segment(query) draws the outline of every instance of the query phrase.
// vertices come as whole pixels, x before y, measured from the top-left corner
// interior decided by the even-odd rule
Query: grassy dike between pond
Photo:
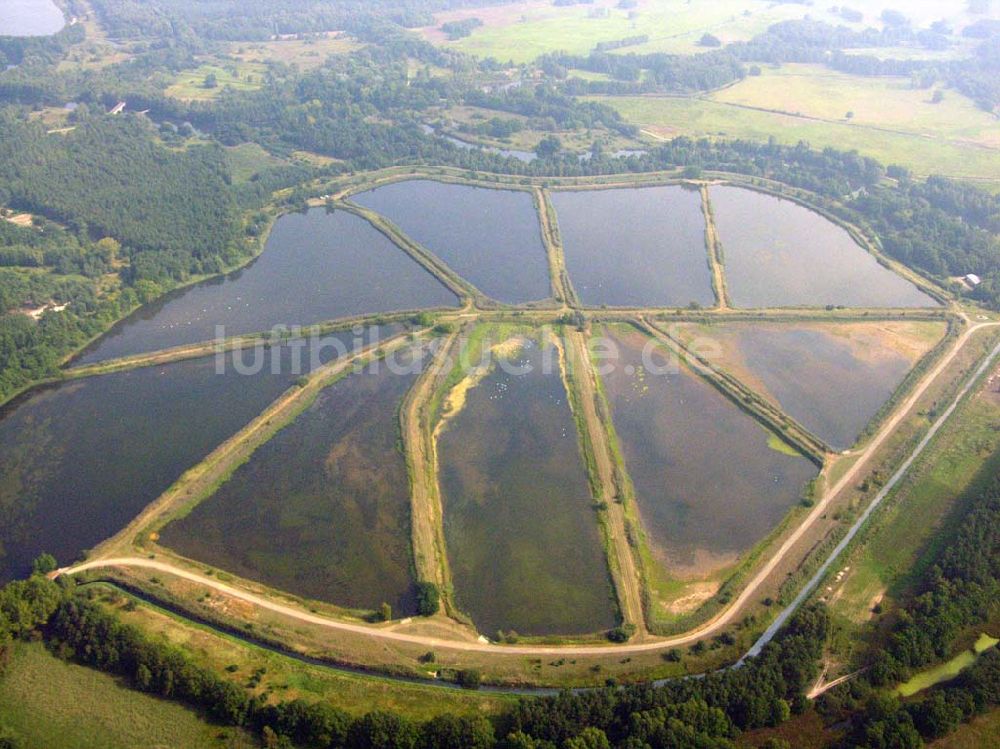
[[[614,461],[607,435],[609,430],[599,414],[597,402],[597,376],[593,368],[585,335],[579,330],[567,328],[560,343],[560,360],[566,392],[574,419],[591,486],[592,495],[597,503],[597,515],[612,581],[625,634],[634,631],[641,638],[646,634],[646,624],[643,612],[641,583],[636,564],[628,538],[625,510],[617,484]]]
[[[543,242],[546,248],[553,296],[560,303],[576,307],[580,305],[566,268],[564,250],[558,225],[557,215],[547,192],[539,188],[533,188],[532,195],[539,218]]]
[[[442,607],[446,615],[453,616],[457,614],[444,536],[443,507],[437,475],[435,437],[428,406],[432,395],[449,373],[461,340],[459,332],[450,332],[441,341],[430,363],[407,394],[400,409],[400,425],[411,489],[411,540],[416,580],[434,583],[440,591]]]
[[[351,367],[388,354],[425,337],[426,333],[413,334],[402,333],[384,342],[368,347],[322,366],[291,387],[250,423],[210,453],[202,462],[185,472],[177,481],[118,533],[95,548],[90,557],[112,555],[146,547],[156,541],[157,531],[172,520],[183,515],[209,496],[237,468],[249,459],[253,452],[306,409],[324,388],[346,375]]]
[[[709,266],[712,278],[712,285],[716,300],[716,308],[721,311],[729,310],[731,303],[724,268],[724,260],[722,246],[718,234],[707,184],[701,184],[700,190],[702,210],[705,223],[705,241]]]

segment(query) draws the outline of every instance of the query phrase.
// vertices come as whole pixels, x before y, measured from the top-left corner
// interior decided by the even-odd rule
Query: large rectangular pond
[[[628,472],[635,488],[638,508],[654,552],[670,572],[680,577],[704,577],[730,564],[770,532],[802,496],[803,488],[818,471],[810,461],[775,442],[775,437],[702,378],[685,367],[673,365],[661,349],[637,331],[615,328],[607,336],[618,357],[605,365],[604,382]]]
[[[458,607],[469,615],[480,631],[492,636],[500,629],[530,635],[590,633],[615,625],[615,605],[578,440],[554,350],[545,351],[538,343],[529,341],[508,360],[524,374],[497,365],[467,393],[464,406],[449,419],[438,441],[445,537]],[[542,367],[547,356],[551,366]]]
[[[713,306],[714,298],[705,240],[705,224],[699,191],[674,186],[580,191],[553,191],[551,200],[556,211],[568,273],[579,298],[586,305],[645,307],[687,306],[691,301],[703,306]]]
[[[410,494],[405,458],[398,445],[398,410],[401,400],[417,376],[424,360],[407,355],[393,357],[394,367],[382,360],[325,388],[309,408],[259,449],[210,497],[197,506],[190,514],[164,528],[159,542],[188,557],[301,596],[359,609],[376,609],[386,601],[397,615],[415,614],[410,535]]]
[[[892,395],[909,371],[945,333],[945,323],[891,322],[847,324],[741,324],[692,326],[686,332],[687,340],[699,340],[699,349],[717,345],[720,356],[717,364],[778,405],[807,429],[836,449],[843,450],[852,445],[872,418]]]
[[[487,295],[501,302],[513,304],[544,299],[551,296],[548,261],[532,196],[525,191],[484,188],[425,180],[409,180],[384,186],[352,196],[353,201],[386,217],[410,237],[442,259],[447,265]]]
[[[819,214],[791,201],[748,189],[729,186],[712,186],[710,198],[722,248],[728,289],[734,306],[741,307],[801,306],[819,307],[830,305],[853,307],[934,307],[936,302],[910,282],[879,264],[873,256],[855,242],[846,230]]]
[[[34,391],[3,410],[0,420],[0,582],[27,573],[32,559],[42,552],[53,553],[62,565],[73,561],[80,553],[117,532],[187,470],[251,420],[296,380],[292,348],[280,347],[259,358],[260,368],[249,352],[243,360],[247,366],[237,368],[229,360],[220,375],[212,357],[88,378]],[[272,374],[272,354],[279,374]]]
[[[305,325],[342,317],[457,304],[457,298],[445,286],[365,220],[349,212],[314,208],[305,213],[288,214],[277,219],[261,256],[245,268],[227,276],[182,289],[153,304],[144,307],[120,323],[75,361],[82,364],[214,339],[217,325],[223,325],[228,336],[268,330],[277,325]]]
[[[45,36],[55,34],[63,28],[66,22],[63,13],[52,0],[3,0],[0,4],[0,36]]]

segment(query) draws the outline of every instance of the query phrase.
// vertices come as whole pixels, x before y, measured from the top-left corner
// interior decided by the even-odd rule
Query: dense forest
[[[375,16],[406,27],[433,25],[433,13],[447,9],[502,4],[496,0],[344,0],[334,3],[317,0],[242,0],[238,4],[213,2],[205,0],[92,0],[103,22],[114,37],[170,37],[183,28],[209,39],[232,40],[263,40],[275,35],[320,32],[348,29]]]

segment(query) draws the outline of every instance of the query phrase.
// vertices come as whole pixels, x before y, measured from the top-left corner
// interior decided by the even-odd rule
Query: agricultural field
[[[747,40],[779,21],[808,18],[861,28],[865,26],[881,26],[880,13],[896,7],[890,0],[865,4],[863,21],[851,24],[825,7],[803,7],[794,3],[772,3],[761,0],[721,0],[717,2],[693,4],[682,0],[641,0],[634,9],[622,9],[615,0],[598,0],[591,4],[555,6],[551,3],[533,0],[509,5],[448,11],[435,16],[436,25],[420,30],[425,38],[448,47],[479,56],[517,63],[529,62],[543,54],[559,51],[585,55],[598,44],[646,34],[649,41],[621,48],[620,52],[691,54],[705,50],[697,44],[704,33],[711,33],[725,43]],[[959,28],[975,18],[948,0],[924,0],[906,5],[905,13],[914,23],[925,25],[944,18]],[[477,17],[484,24],[466,37],[451,42],[440,28],[441,23]]]
[[[814,148],[832,147],[844,150],[854,150],[888,164],[899,164],[922,176],[934,174],[967,179],[980,183],[997,183],[1000,172],[1000,150],[954,141],[928,138],[915,134],[885,130],[876,127],[844,122],[813,120],[797,116],[749,109],[706,99],[659,96],[589,97],[612,106],[628,121],[637,125],[654,141],[684,135],[697,137],[738,138],[763,141],[773,138],[776,142],[791,145],[804,141]]]

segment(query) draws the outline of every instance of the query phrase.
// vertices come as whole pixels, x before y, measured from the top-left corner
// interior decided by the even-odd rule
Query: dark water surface
[[[752,190],[727,186],[712,186],[709,192],[723,253],[728,289],[736,307],[811,306],[839,305],[850,307],[934,307],[937,303],[913,284],[878,264],[875,258],[857,244],[845,230],[819,214],[796,203]]]
[[[229,363],[224,374],[217,374],[214,357],[88,378],[38,390],[4,409],[0,424],[0,582],[26,573],[33,558],[43,552],[53,553],[62,565],[73,561],[79,553],[117,532],[186,471],[255,417],[295,381],[290,348],[274,349],[281,374],[271,374],[270,356],[261,374],[241,374]]]
[[[438,256],[451,268],[487,295],[501,302],[513,304],[548,298],[551,292],[547,259],[538,218],[531,195],[523,191],[484,188],[422,180],[410,180],[391,184],[352,196],[353,201],[385,216],[411,238]]]
[[[640,514],[657,552],[672,570],[693,575],[704,574],[730,562],[767,535],[801,497],[805,484],[818,473],[814,465],[804,457],[785,454],[768,446],[768,433],[761,425],[687,368],[659,375],[653,369],[668,365],[659,348],[644,357],[648,339],[640,334],[615,330],[610,333],[621,358],[603,375],[627,469],[635,487]]]
[[[311,406],[252,455],[214,495],[162,531],[160,542],[188,557],[295,594],[352,608],[375,609],[387,601],[397,616],[415,614],[410,535],[410,490],[404,455],[398,447],[398,408],[423,363],[404,356],[393,361],[409,365],[406,374],[394,374],[385,361],[366,371],[350,374],[323,390]]]
[[[492,637],[500,629],[528,635],[589,633],[610,627],[615,623],[613,596],[578,440],[557,363],[549,375],[542,372],[543,351],[531,342],[514,360],[533,368],[527,375],[510,374],[497,367],[469,392],[465,406],[446,427],[438,441],[446,543],[459,607],[470,616],[480,631]]]
[[[181,290],[143,308],[116,326],[74,363],[88,363],[214,339],[217,325],[224,325],[226,336],[269,330],[276,325],[305,325],[349,316],[457,304],[457,299],[448,289],[365,220],[344,211],[327,212],[325,208],[313,208],[306,213],[285,214],[275,224],[261,256],[245,268],[230,275]]]
[[[554,191],[550,195],[557,217],[569,276],[581,301],[586,305],[632,306],[685,306],[691,302],[710,307],[714,302],[705,238],[705,225],[699,192],[676,186],[580,191],[576,192]]]

